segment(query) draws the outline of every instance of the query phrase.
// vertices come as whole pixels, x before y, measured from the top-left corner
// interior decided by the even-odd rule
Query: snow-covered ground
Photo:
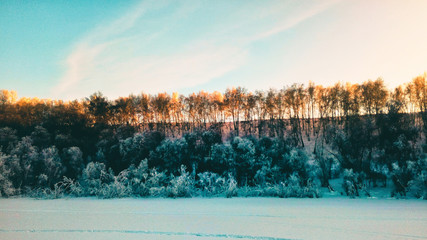
[[[342,197],[335,198],[309,199],[248,198],[231,198],[151,199],[123,199],[103,200],[88,198],[48,200],[38,200],[22,198],[0,199],[0,240],[33,239],[143,239],[313,239],[427,239],[427,201],[418,200],[372,199],[350,199]]]

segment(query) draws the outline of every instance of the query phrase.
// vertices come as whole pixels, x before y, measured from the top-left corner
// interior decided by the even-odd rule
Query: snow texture
[[[425,201],[413,199],[409,200],[381,199],[350,199],[337,197],[335,198],[313,199],[244,198],[234,198],[230,199],[216,198],[168,199],[116,199],[104,200],[89,198],[45,200],[37,200],[22,198],[0,199],[0,240],[15,239],[136,239],[263,239],[267,240],[304,239],[427,239],[427,205]]]

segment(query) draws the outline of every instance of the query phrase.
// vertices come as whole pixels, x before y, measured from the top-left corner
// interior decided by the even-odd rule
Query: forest
[[[5,90],[0,91],[0,196],[60,197],[65,196],[96,196],[102,198],[127,197],[258,196],[297,197],[321,197],[321,187],[336,191],[330,184],[331,179],[342,179],[343,194],[353,197],[370,195],[370,189],[392,185],[391,197],[413,197],[427,199],[427,124],[426,73],[392,90],[387,89],[382,79],[364,81],[360,84],[340,83],[326,87],[311,82],[307,85],[295,84],[283,88],[251,92],[241,87],[227,89],[224,93],[202,91],[185,96],[177,93],[141,94],[110,100],[99,91],[82,100],[67,101],[19,97],[15,91]]]

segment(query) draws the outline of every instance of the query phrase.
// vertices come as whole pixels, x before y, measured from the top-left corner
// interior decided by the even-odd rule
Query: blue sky
[[[250,90],[278,88],[295,83],[307,83],[311,80],[318,84],[331,85],[339,81],[357,83],[382,77],[390,88],[409,81],[414,77],[427,71],[427,1],[380,1],[342,1],[336,0],[314,1],[293,1],[289,0],[273,1],[108,1],[104,0],[82,1],[16,1],[2,0],[0,6],[0,88],[16,90],[19,96],[62,99],[80,99],[100,90],[111,99],[133,93],[179,92],[185,94],[202,90],[209,91],[223,91],[230,86],[243,86]]]

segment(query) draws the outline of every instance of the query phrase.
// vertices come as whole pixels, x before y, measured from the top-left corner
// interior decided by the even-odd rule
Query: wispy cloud
[[[290,6],[279,4],[273,4],[262,6],[262,13],[254,16],[247,15],[240,18],[221,20],[208,26],[197,23],[197,12],[206,8],[206,6],[196,6],[188,3],[178,4],[172,2],[154,1],[156,2],[144,1],[121,17],[94,30],[89,34],[78,41],[64,62],[66,70],[60,81],[52,90],[54,96],[64,99],[72,99],[88,96],[92,93],[99,90],[109,97],[113,98],[143,91],[153,93],[161,91],[169,91],[199,85],[220,77],[244,65],[250,55],[247,47],[253,42],[267,38],[284,31],[328,8],[330,4],[321,4]],[[243,12],[240,7],[235,9],[237,15],[252,11],[243,7]],[[201,28],[199,35],[189,36],[184,34],[192,34],[193,28]],[[268,17],[276,21],[261,22]],[[187,33],[177,31],[176,29],[188,30]],[[221,31],[208,32],[213,29],[218,31],[218,25]],[[153,12],[159,14],[154,16]]]
[[[289,16],[279,20],[278,23],[271,28],[264,31],[257,35],[252,39],[253,41],[266,38],[282,32],[287,30],[293,27],[307,19],[308,19],[326,10],[341,0],[335,0],[331,1],[323,1],[313,5],[309,6],[304,4],[300,5],[295,9],[291,8],[292,10],[291,12],[287,11],[284,13]],[[285,9],[279,9],[283,11]]]

